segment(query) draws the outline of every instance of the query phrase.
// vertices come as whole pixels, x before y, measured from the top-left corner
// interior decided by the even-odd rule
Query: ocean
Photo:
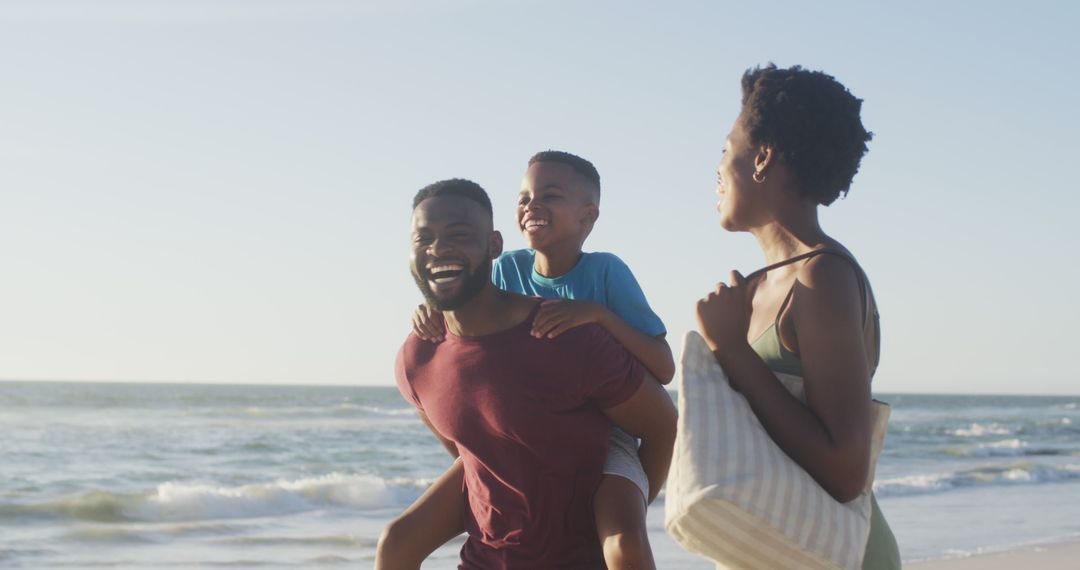
[[[241,386],[34,382],[0,382],[0,568],[370,567],[378,534],[383,524],[414,500],[449,463],[449,457],[393,387]],[[893,405],[890,429],[874,486],[882,508],[899,540],[905,561],[969,555],[1080,536],[1080,397],[876,395]],[[709,570],[713,565],[680,550],[662,531],[663,495],[649,511],[649,528],[660,569]],[[454,568],[460,539],[438,551],[424,568]]]

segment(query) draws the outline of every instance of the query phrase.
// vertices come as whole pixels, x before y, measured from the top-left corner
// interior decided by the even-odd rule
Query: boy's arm
[[[554,338],[566,331],[585,324],[594,323],[601,325],[662,384],[670,383],[674,375],[675,367],[671,350],[663,334],[655,336],[651,336],[633,327],[609,309],[595,302],[571,300],[550,300],[544,302],[534,321],[532,334],[539,338]]]
[[[628,433],[641,439],[638,455],[649,482],[649,503],[655,498],[666,480],[672,456],[676,432],[677,412],[667,392],[657,382],[643,381],[633,395],[622,403],[604,410],[605,414],[621,428]]]
[[[674,376],[675,368],[672,352],[664,334],[651,336],[633,327],[610,310],[598,305],[600,311],[602,311],[601,318],[597,322],[603,327],[639,361],[662,384],[667,384],[671,382]]]

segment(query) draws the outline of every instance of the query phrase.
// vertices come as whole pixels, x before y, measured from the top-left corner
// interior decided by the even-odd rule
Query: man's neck
[[[518,325],[526,319],[536,302],[527,297],[503,291],[489,283],[484,289],[465,305],[454,310],[444,312],[447,330],[454,335],[465,337],[475,337],[488,335],[503,331]]]

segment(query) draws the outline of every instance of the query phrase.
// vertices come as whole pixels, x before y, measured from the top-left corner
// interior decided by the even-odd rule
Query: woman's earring
[[[763,183],[765,180],[765,178],[762,172],[763,171],[758,171],[756,169],[752,176],[753,180],[757,183]]]

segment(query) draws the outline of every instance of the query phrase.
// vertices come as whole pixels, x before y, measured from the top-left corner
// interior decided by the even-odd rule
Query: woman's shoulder
[[[798,270],[797,279],[802,293],[800,301],[832,307],[849,306],[852,299],[862,300],[865,290],[863,282],[865,278],[862,270],[852,254],[840,244],[828,246],[829,253],[822,253],[811,258]]]
[[[815,281],[825,284],[835,280],[846,281],[851,277],[857,281],[863,277],[863,269],[851,251],[838,242],[831,241],[819,248],[821,253],[810,258],[800,269],[798,273],[800,281],[808,280]]]
[[[797,302],[793,303],[794,309],[800,314],[816,318],[845,313],[862,320],[870,290],[862,269],[846,247],[834,247],[828,249],[836,253],[817,255],[811,258],[798,269],[795,294]]]

